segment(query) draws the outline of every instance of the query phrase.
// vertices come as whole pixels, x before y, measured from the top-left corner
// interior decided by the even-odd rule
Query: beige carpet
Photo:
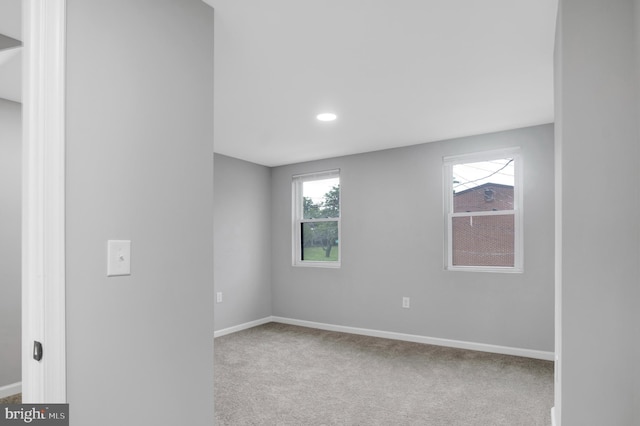
[[[21,394],[17,394],[4,398],[0,398],[0,404],[21,404],[22,402],[22,396]]]
[[[509,426],[524,425],[550,426],[550,409],[553,404],[553,362],[382,339],[272,323],[218,338],[215,342],[215,412],[217,425],[430,425],[438,426],[469,425]]]

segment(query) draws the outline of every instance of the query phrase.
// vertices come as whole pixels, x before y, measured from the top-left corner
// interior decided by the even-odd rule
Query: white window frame
[[[444,260],[446,270],[453,271],[498,272],[507,273],[522,273],[524,268],[523,223],[523,164],[520,147],[504,149],[443,157],[444,220],[445,228]],[[452,226],[454,217],[480,216],[495,216],[513,213],[514,219],[514,267],[484,266],[469,266],[453,265],[452,235],[453,231]],[[507,210],[454,213],[453,178],[453,165],[493,160],[513,157],[514,161],[514,205],[512,210]]]
[[[295,175],[292,178],[292,221],[293,225],[292,234],[292,253],[293,257],[292,262],[292,266],[333,268],[341,268],[342,245],[341,234],[342,197],[340,192],[339,205],[339,211],[340,213],[338,218],[329,218],[303,219],[303,182],[333,178],[336,177],[340,178],[340,190],[342,191],[340,172],[340,168],[326,171]],[[337,261],[312,261],[302,260],[301,233],[301,229],[302,223],[319,223],[322,222],[337,222],[338,230],[338,257]]]

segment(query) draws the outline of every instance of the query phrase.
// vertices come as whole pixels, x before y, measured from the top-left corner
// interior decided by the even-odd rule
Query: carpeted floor
[[[0,404],[21,404],[22,400],[22,394],[17,394],[4,398],[0,398]]]
[[[545,361],[318,330],[275,323],[268,324],[217,338],[215,342],[215,412],[217,425],[417,425],[449,426],[462,425],[484,426],[551,425],[550,410],[553,404],[553,362]]]

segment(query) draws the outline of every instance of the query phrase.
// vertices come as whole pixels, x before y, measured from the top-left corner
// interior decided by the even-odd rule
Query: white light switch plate
[[[403,297],[402,300],[402,307],[407,309],[410,308],[410,298],[408,297]]]
[[[107,257],[107,277],[129,275],[131,274],[130,269],[131,241],[129,240],[108,240]]]

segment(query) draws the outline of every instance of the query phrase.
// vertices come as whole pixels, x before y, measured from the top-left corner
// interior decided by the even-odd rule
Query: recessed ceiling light
[[[336,120],[337,116],[336,114],[332,113],[322,113],[317,115],[317,119],[320,121],[332,121]]]

